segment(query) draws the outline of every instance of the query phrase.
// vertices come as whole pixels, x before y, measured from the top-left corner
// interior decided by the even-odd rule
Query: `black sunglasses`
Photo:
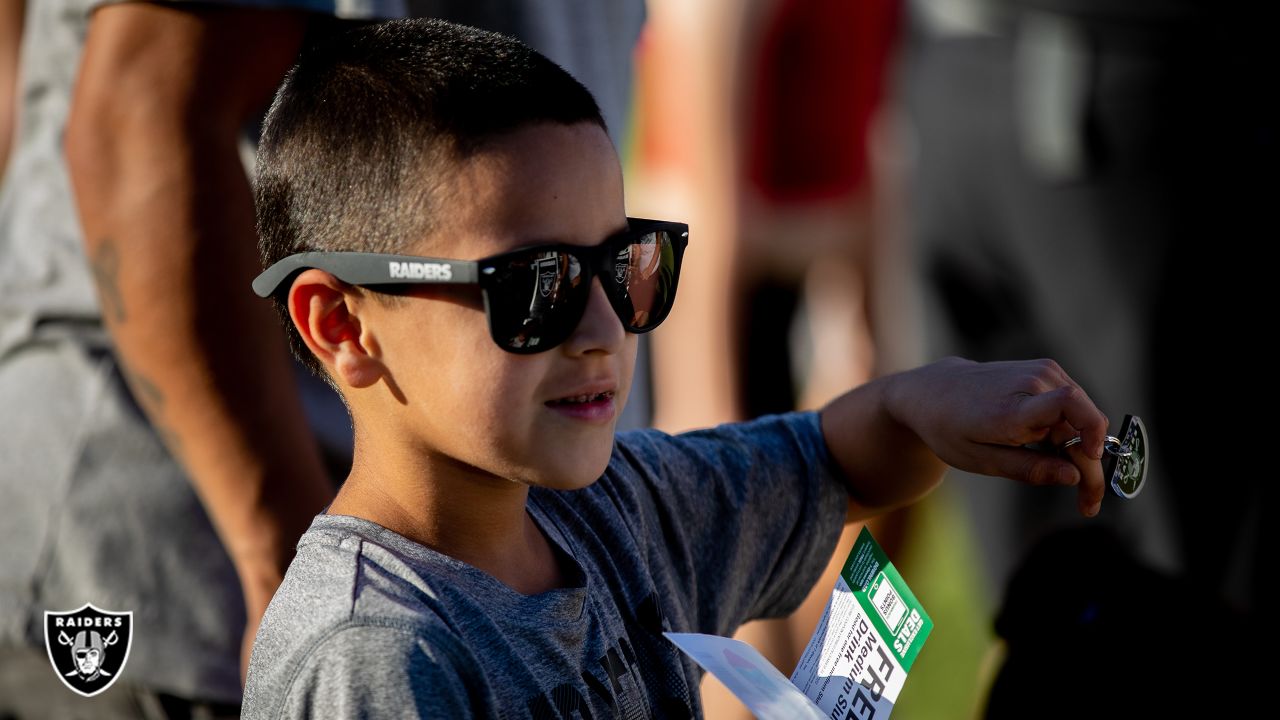
[[[655,328],[668,316],[674,301],[684,251],[687,246],[688,226],[682,223],[628,218],[628,229],[594,246],[555,244],[525,248],[474,261],[358,252],[307,252],[290,255],[271,265],[252,282],[254,292],[265,299],[289,287],[295,274],[309,268],[323,269],[346,283],[376,290],[416,284],[480,285],[492,339],[501,348],[512,353],[529,354],[551,349],[568,338],[581,320],[589,298],[592,278],[598,276],[613,309],[626,331],[643,334]]]

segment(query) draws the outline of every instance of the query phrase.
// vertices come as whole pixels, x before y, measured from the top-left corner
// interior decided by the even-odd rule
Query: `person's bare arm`
[[[680,218],[692,227],[691,242],[684,261],[677,305],[661,330],[652,334],[653,425],[671,433],[742,419],[737,363],[733,362],[737,339],[731,299],[739,268],[735,152],[736,134],[735,109],[741,104],[737,84],[745,12],[760,3],[741,4],[731,0],[649,0],[641,90],[642,127],[654,151],[647,157],[635,199],[654,216]]]
[[[250,618],[245,650],[304,529],[332,495],[314,440],[304,420],[282,334],[271,307],[253,295],[249,284],[259,268],[250,188],[238,154],[237,138],[244,121],[263,106],[295,57],[304,29],[304,17],[276,12],[227,10],[195,11],[128,2],[98,9],[92,17],[66,132],[65,149],[102,312],[134,394],[171,451],[188,473],[239,573]]]
[[[25,14],[25,0],[0,0],[0,179],[4,176],[13,141],[20,104],[20,97],[18,83],[19,61]]]
[[[1033,484],[1079,485],[1077,504],[1083,515],[1096,515],[1105,490],[1100,460],[1108,421],[1078,385],[1056,363],[1047,360],[992,363],[975,363],[955,357],[913,370],[879,378],[836,399],[821,412],[825,441],[850,483],[851,519],[863,519],[915,501],[936,487],[946,466]],[[1059,444],[1079,434],[1084,440],[1070,451],[1070,460],[1021,447],[1046,440]]]

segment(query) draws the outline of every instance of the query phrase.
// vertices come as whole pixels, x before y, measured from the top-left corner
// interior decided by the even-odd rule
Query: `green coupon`
[[[791,678],[792,682],[818,706],[826,716],[838,720],[887,717],[892,710],[914,661],[932,629],[934,623],[868,530],[864,528],[845,562],[822,618]]]
[[[751,646],[736,639],[692,633],[663,634],[717,678],[761,720],[882,720],[890,715],[909,672],[934,624],[867,529],[863,529],[842,569],[817,628],[793,674],[788,679]]]

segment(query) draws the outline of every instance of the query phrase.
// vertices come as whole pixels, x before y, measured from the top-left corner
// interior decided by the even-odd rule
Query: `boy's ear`
[[[289,291],[287,304],[291,319],[304,342],[339,383],[356,388],[368,387],[378,381],[386,370],[377,355],[377,345],[368,329],[361,322],[360,309],[364,304],[359,290],[322,270],[308,268],[295,279]]]

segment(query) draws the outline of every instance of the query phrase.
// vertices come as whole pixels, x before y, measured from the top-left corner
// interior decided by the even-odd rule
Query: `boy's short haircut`
[[[257,158],[255,200],[263,268],[293,253],[309,251],[350,251],[404,253],[430,233],[449,196],[447,173],[494,137],[538,123],[593,123],[605,129],[601,113],[589,91],[562,68],[513,38],[437,20],[415,19],[368,25],[333,34],[306,46],[279,89],[265,121]],[[295,355],[318,376],[329,379],[290,321],[284,291],[273,298]]]

